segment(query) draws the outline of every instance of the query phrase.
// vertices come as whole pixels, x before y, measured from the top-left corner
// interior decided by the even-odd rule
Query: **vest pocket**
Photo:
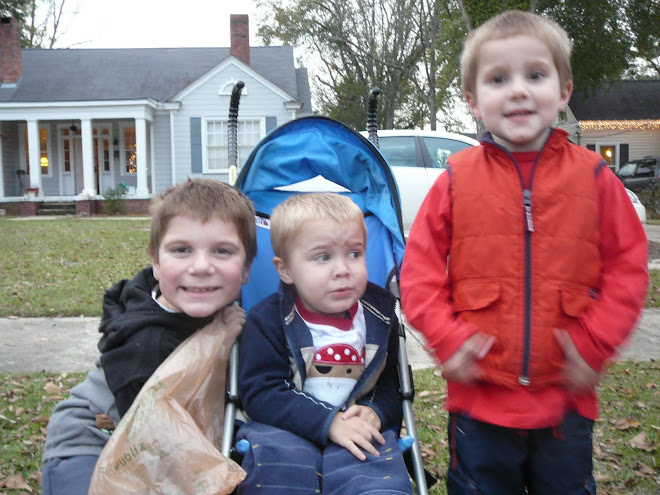
[[[458,312],[483,309],[491,305],[500,298],[501,292],[501,288],[499,283],[494,281],[480,282],[468,281],[470,282],[457,283],[452,293],[454,310]]]
[[[565,284],[560,287],[561,308],[566,314],[575,318],[578,318],[583,315],[586,310],[596,301],[597,293],[595,290],[583,285],[573,284]]]

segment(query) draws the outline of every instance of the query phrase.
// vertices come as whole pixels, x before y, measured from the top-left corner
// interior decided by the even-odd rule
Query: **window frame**
[[[610,147],[614,149],[613,155],[614,163],[609,164],[608,167],[616,174],[620,168],[620,142],[604,141],[602,142],[595,142],[595,151],[602,156],[601,149],[603,147]]]
[[[229,119],[226,117],[202,117],[201,124],[201,142],[202,174],[229,174],[229,167],[214,169],[209,168],[208,138],[209,126],[210,123],[223,123],[228,126]],[[250,122],[257,123],[259,128],[259,134],[255,143],[250,146],[250,152],[254,147],[266,134],[266,117],[247,117],[238,119],[238,134],[240,137],[240,125]],[[239,154],[237,166],[240,168],[246,156],[241,159],[240,152],[240,147],[238,147]],[[228,150],[228,144],[224,148]]]
[[[25,124],[19,124],[19,167],[26,171],[26,176],[30,176],[29,167],[29,163],[27,162],[26,149],[27,144],[26,141],[27,123]],[[38,130],[41,131],[42,129],[46,131],[46,156],[49,161],[48,170],[47,174],[41,173],[41,178],[53,178],[53,169],[54,165],[53,161],[52,142],[50,128],[50,123],[38,124]],[[40,170],[43,170],[40,165]]]
[[[137,132],[137,127],[135,123],[119,123],[119,169],[120,177],[135,177],[137,174],[137,134],[136,137],[135,149],[136,157],[136,172],[126,172],[126,149],[125,130],[128,128],[132,128]]]

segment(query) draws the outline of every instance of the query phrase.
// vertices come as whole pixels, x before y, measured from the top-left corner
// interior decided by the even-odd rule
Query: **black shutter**
[[[629,145],[627,144],[622,144],[620,145],[619,156],[619,165],[620,167],[628,163],[629,159]]]
[[[593,144],[588,144],[590,145],[586,145],[587,149],[594,151],[596,150],[596,146]]]
[[[191,155],[191,169],[192,173],[202,173],[203,169],[202,161],[201,136],[201,118],[197,117],[191,117],[190,122]]]

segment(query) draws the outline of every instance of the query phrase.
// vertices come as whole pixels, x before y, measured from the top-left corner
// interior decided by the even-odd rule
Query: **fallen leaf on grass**
[[[50,394],[54,394],[59,392],[61,391],[59,386],[52,382],[47,382],[44,386],[43,388],[46,392]]]
[[[648,477],[655,476],[657,473],[653,468],[638,460],[633,468],[633,472],[639,476]]]
[[[624,418],[621,418],[616,420],[611,420],[612,425],[619,430],[627,430],[633,428],[637,428],[642,424],[637,421],[631,421]]]
[[[607,483],[612,482],[615,480],[614,479],[611,475],[598,473],[594,474],[594,478],[597,483]]]
[[[32,494],[33,490],[20,473],[16,473],[7,477],[3,480],[0,480],[0,487],[4,486],[5,487],[11,489],[19,489],[26,490]]]
[[[445,393],[442,391],[432,391],[426,390],[424,391],[419,392],[418,397],[426,397],[432,395],[436,395]]]
[[[646,433],[642,432],[631,439],[630,444],[632,447],[643,450],[647,452],[653,452],[656,448],[649,441],[646,435]]]

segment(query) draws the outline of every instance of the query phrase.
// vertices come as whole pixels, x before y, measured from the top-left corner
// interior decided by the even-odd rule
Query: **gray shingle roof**
[[[606,84],[596,91],[594,95],[588,98],[583,94],[575,90],[568,105],[578,121],[591,120],[637,120],[660,119],[660,80],[639,80],[637,81],[623,81],[614,85]]]
[[[229,57],[229,48],[146,48],[136,49],[22,49],[23,72],[17,88],[0,88],[0,101],[11,102],[36,102],[152,99],[163,103]],[[291,46],[268,46],[250,48],[251,68],[263,77],[300,101],[308,108],[311,104],[308,85],[299,92],[299,83],[293,59],[293,50]]]

